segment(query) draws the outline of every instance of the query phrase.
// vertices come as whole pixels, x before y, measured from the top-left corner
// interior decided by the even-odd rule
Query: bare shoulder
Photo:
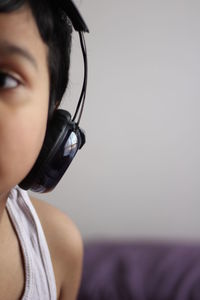
[[[43,228],[50,252],[53,264],[56,280],[57,289],[59,294],[60,294],[59,299],[68,299],[72,300],[76,298],[80,282],[82,270],[83,248],[82,238],[79,231],[77,227],[73,222],[68,215],[63,212],[52,205],[44,201],[31,197],[30,198],[32,203],[37,213]]]

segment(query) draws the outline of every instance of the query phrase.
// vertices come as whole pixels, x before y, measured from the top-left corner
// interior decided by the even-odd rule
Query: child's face
[[[0,194],[8,190],[12,187],[20,182],[31,169],[39,153],[43,143],[46,127],[48,110],[49,92],[49,77],[47,61],[47,55],[48,51],[47,46],[43,43],[31,11],[27,6],[21,9],[12,13],[0,14]],[[16,47],[22,49],[16,51]],[[3,76],[2,72],[7,74]]]

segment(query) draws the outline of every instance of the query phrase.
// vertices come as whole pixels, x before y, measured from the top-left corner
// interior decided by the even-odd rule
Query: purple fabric
[[[80,290],[78,300],[173,300],[200,300],[200,244],[184,243],[139,242],[98,242],[94,243],[89,243],[85,245],[85,250],[82,281]]]

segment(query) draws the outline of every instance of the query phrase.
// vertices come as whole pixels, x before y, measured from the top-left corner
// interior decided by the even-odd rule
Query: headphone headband
[[[72,0],[59,0],[58,2],[60,6],[69,18],[71,21],[73,26],[76,31],[88,32],[89,34],[89,30],[80,12],[75,4]]]

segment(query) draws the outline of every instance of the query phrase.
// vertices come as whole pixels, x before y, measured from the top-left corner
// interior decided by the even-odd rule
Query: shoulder
[[[76,299],[77,293],[80,283],[82,269],[83,249],[83,245],[80,233],[77,227],[70,218],[66,214],[50,204],[44,201],[37,199],[33,197],[30,197],[32,203],[37,213],[44,231],[50,252],[54,269],[56,280],[57,290],[60,291],[60,299]]]

